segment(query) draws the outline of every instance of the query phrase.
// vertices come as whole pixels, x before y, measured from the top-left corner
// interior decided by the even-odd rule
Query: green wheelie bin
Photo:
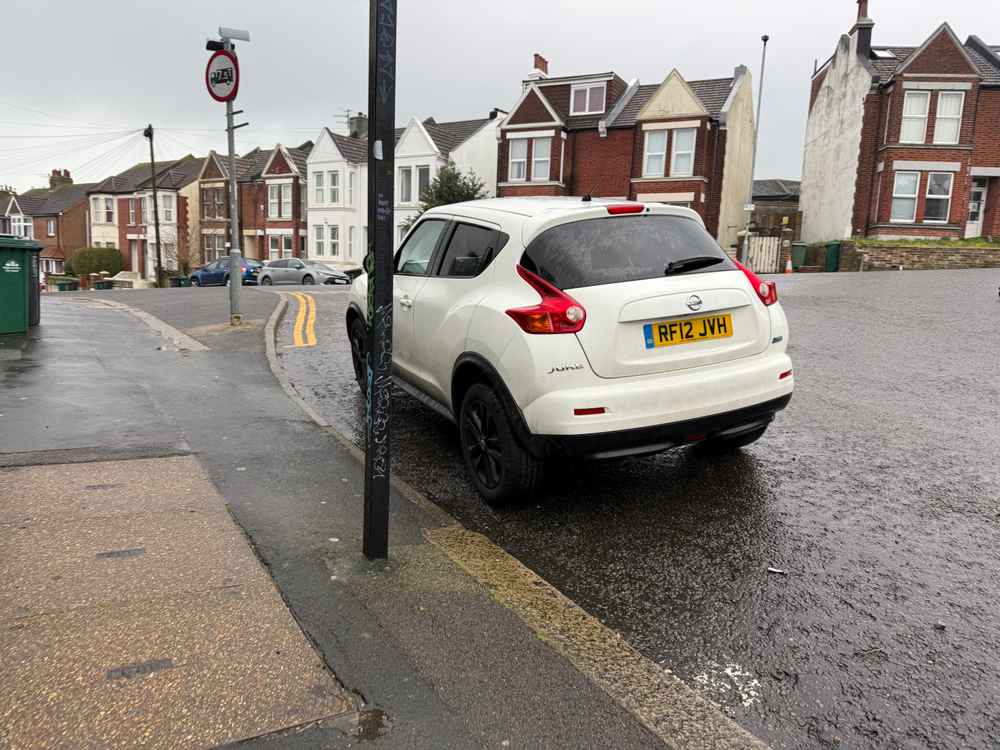
[[[8,235],[0,235],[0,334],[26,333],[31,326],[39,325],[40,315],[39,254],[44,247],[39,243]]]

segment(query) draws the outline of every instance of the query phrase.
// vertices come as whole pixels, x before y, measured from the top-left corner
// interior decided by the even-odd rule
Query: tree
[[[122,269],[122,258],[118,250],[114,248],[90,247],[81,250],[75,254],[72,260],[72,270],[79,276],[86,276],[90,274],[105,271],[112,276],[118,274]]]
[[[402,224],[404,231],[408,231],[424,212],[433,207],[490,197],[482,180],[473,172],[465,174],[458,169],[453,162],[449,161],[438,173],[429,186],[420,197],[420,203],[417,215]]]

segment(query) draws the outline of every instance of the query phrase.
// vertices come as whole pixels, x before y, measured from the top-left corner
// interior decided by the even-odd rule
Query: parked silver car
[[[350,284],[352,279],[344,272],[322,263],[308,262],[295,258],[268,261],[260,270],[257,280],[260,285],[285,284]]]

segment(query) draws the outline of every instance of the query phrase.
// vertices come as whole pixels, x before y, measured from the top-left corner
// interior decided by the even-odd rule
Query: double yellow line
[[[315,327],[316,311],[316,302],[312,295],[299,292],[290,292],[298,300],[298,305],[293,332],[294,347],[311,347],[316,345]]]

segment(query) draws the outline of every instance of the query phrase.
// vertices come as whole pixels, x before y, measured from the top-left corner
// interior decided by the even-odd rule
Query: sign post
[[[393,256],[394,154],[396,60],[396,0],[370,0],[369,68],[368,193],[368,245],[366,259],[368,340],[366,406],[365,487],[363,535],[363,553],[369,559],[386,559],[388,555],[388,538],[390,483],[390,412],[392,392]]]
[[[235,164],[235,147],[234,130],[249,124],[234,125],[234,115],[243,111],[233,111],[233,102],[239,89],[239,65],[234,51],[233,38],[249,41],[249,33],[220,27],[221,42],[208,41],[207,48],[214,51],[206,67],[205,79],[209,94],[217,101],[225,102],[227,123],[229,188],[230,240],[230,270],[229,275],[230,319],[231,325],[239,325],[242,320],[239,303],[243,276],[238,211],[237,178]]]

